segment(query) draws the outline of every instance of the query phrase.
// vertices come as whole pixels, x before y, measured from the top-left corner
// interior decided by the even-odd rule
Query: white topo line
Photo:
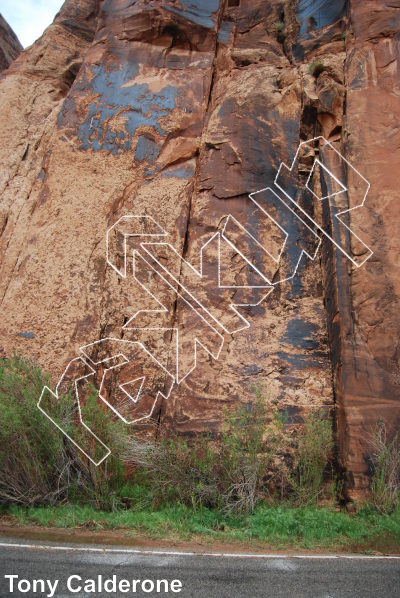
[[[231,214],[227,216],[222,232],[215,232],[200,249],[200,268],[196,269],[190,262],[186,261],[166,239],[169,235],[152,216],[129,214],[121,217],[106,232],[106,261],[121,278],[127,278],[128,238],[133,236],[137,247],[132,253],[133,262],[132,273],[138,284],[149,294],[159,307],[151,309],[137,310],[124,326],[123,330],[140,331],[158,331],[173,330],[175,334],[175,370],[165,368],[157,358],[152,347],[145,347],[143,343],[136,341],[150,358],[173,379],[167,396],[160,392],[164,399],[168,398],[174,384],[179,385],[197,366],[197,351],[200,346],[213,359],[218,360],[224,343],[223,333],[233,334],[250,327],[250,321],[237,308],[258,306],[270,294],[275,286],[293,278],[296,274],[304,255],[314,262],[321,244],[321,236],[315,233],[310,224],[331,241],[356,267],[361,267],[374,253],[344,221],[343,217],[353,211],[363,207],[371,184],[323,137],[319,136],[300,144],[290,167],[281,163],[274,181],[275,188],[280,190],[286,201],[272,189],[268,187],[250,194],[249,198],[265,217],[276,226],[285,239],[276,258],[270,247],[266,247]],[[322,141],[327,149],[332,150],[349,172],[358,177],[361,188],[358,205],[337,212],[334,217],[365,249],[366,255],[357,260],[317,222],[313,219],[280,182],[283,174],[296,175],[296,166],[302,148],[308,144]],[[154,326],[135,326],[135,318],[144,313],[156,315],[168,312],[167,308],[136,275],[135,262],[140,258],[150,272],[155,274],[164,286],[175,293],[187,308],[192,310],[219,340],[217,348],[207,346],[199,334],[194,333],[193,343],[194,361],[188,371],[181,371],[180,331],[177,327],[169,328]],[[232,223],[257,247],[268,255],[274,263],[274,268],[279,266],[284,250],[288,247],[290,233],[268,211],[257,194],[270,190],[276,200],[281,202],[292,218],[297,218],[314,238],[316,245],[313,252],[302,249],[298,252],[297,261],[289,276],[274,282],[230,239],[227,230],[228,223]],[[189,282],[184,286],[180,275],[183,265],[200,286],[208,283],[203,266],[203,257],[211,242],[217,242],[217,267],[215,288],[219,290],[230,289],[235,292],[244,289],[260,290],[253,301],[228,301],[226,307],[233,311],[238,320],[231,328],[223,322],[219,313],[215,314],[189,286]],[[238,254],[260,279],[257,285],[225,286],[221,280],[221,244],[222,240]],[[348,191],[348,187],[316,157],[305,186],[319,201]],[[94,365],[82,349],[90,373],[70,382],[75,385],[76,400],[81,424],[106,451],[100,462],[95,462],[60,426],[41,406],[44,389],[38,403],[39,408],[95,465],[99,465],[110,454],[110,450],[82,420],[77,382],[95,374]],[[339,189],[320,198],[309,184],[316,165],[330,176]],[[108,368],[103,375],[99,395],[103,401],[124,423],[129,424],[150,418],[156,403],[154,402],[152,411],[136,420],[127,421],[122,415],[106,398],[104,391],[104,381]],[[161,248],[174,257],[176,262],[180,263],[179,274],[175,276],[159,257],[156,250]],[[110,239],[113,233],[122,235],[122,248],[112,250]],[[134,404],[139,402],[144,379],[136,396],[132,397],[121,384],[119,388]],[[123,265],[120,269],[114,260],[120,251],[123,256]],[[55,400],[59,398],[59,386],[64,377],[65,371],[54,393],[47,388]],[[117,364],[108,369],[119,368],[122,364]],[[98,341],[87,346],[94,346]],[[135,377],[131,382],[139,380]],[[128,359],[123,356],[127,364]]]

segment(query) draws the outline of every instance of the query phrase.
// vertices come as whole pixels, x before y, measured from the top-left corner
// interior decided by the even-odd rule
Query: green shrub
[[[128,443],[128,449],[125,456],[128,462],[141,467],[147,472],[150,491],[156,503],[179,502],[196,508],[201,507],[215,508],[228,511],[252,512],[257,502],[265,497],[266,490],[264,482],[264,476],[281,443],[283,431],[282,420],[275,409],[271,409],[271,414],[267,423],[267,406],[260,389],[256,389],[256,396],[252,404],[238,406],[231,412],[225,412],[222,432],[214,438],[209,435],[194,438],[191,442],[177,436],[161,440],[156,444],[142,444],[133,439]]]
[[[43,387],[48,381],[43,375],[40,369],[18,357],[2,361],[0,366],[0,502],[14,502],[24,504],[52,502],[65,491],[62,473],[65,463],[62,436],[51,429],[51,424],[35,406]]]
[[[36,365],[18,357],[0,361],[0,502],[24,505],[59,504],[63,502],[88,503],[98,509],[110,510],[124,506],[139,509],[151,503],[181,503],[192,508],[215,508],[220,511],[250,513],[260,501],[289,498],[290,491],[296,504],[315,503],[322,494],[324,475],[332,445],[331,424],[319,414],[309,417],[296,438],[285,430],[283,416],[263,396],[260,388],[255,388],[255,399],[249,405],[238,404],[231,412],[225,411],[223,424],[219,434],[198,436],[190,440],[177,436],[167,437],[163,436],[155,443],[128,436],[126,427],[112,419],[110,411],[98,398],[95,387],[88,393],[82,406],[85,421],[102,441],[112,449],[112,455],[97,468],[37,408],[37,402],[48,379]],[[74,403],[68,395],[59,397],[56,416],[79,443],[80,426],[76,426],[77,416]],[[135,468],[130,483],[124,485],[122,457]]]
[[[268,402],[263,397],[261,388],[255,387],[255,400],[250,405],[240,405],[231,413],[226,412],[220,448],[220,462],[227,481],[224,497],[226,507],[241,511],[252,512],[256,504],[260,499],[264,499],[269,492],[264,479],[278,451],[284,443],[283,418],[276,408],[270,406],[270,415],[267,410]]]
[[[90,461],[85,456],[79,449],[66,438],[64,442],[68,449],[68,453],[74,465],[72,475],[69,480],[67,495],[68,500],[92,504],[98,509],[113,510],[122,505],[120,490],[123,485],[123,464],[121,460],[121,453],[123,452],[127,436],[127,430],[120,420],[116,419],[99,398],[97,390],[92,386],[89,390],[84,403],[81,407],[84,421],[111,450],[111,454],[101,465],[96,466]],[[85,446],[84,441],[79,441],[79,436],[82,430],[82,426],[76,426],[76,416],[63,428],[68,430],[68,425],[75,428],[75,438],[78,445]]]
[[[318,413],[313,413],[305,419],[305,423],[303,429],[299,432],[296,452],[294,473],[292,477],[293,497],[295,503],[301,505],[316,504],[323,490],[324,472],[325,474],[333,446],[332,424],[330,419],[323,419],[322,414]]]
[[[112,508],[116,502],[115,490],[122,476],[122,465],[114,456],[99,467],[95,467],[74,444],[69,441],[36,406],[44,386],[49,384],[49,380],[35,364],[18,356],[0,361],[0,502],[26,505],[49,504],[69,499],[89,501],[98,508]],[[88,420],[105,443],[115,448],[123,441],[123,430],[111,420],[109,411],[105,412],[97,397],[97,392],[93,388],[87,397],[84,407]],[[75,425],[76,415],[71,407],[72,403],[68,396],[61,396],[55,405],[57,419],[63,423],[63,429],[70,431]]]
[[[311,75],[317,78],[325,69],[326,71],[326,67],[323,62],[319,61],[315,61],[311,63],[310,64],[308,70]]]
[[[218,489],[222,482],[218,479],[217,464],[218,454],[211,444],[211,438],[207,437],[197,438],[191,446],[184,438],[175,437],[161,441],[158,447],[157,465],[150,475],[150,483],[151,491],[157,500],[164,499],[168,501],[177,501],[196,507],[203,505],[214,507],[220,507],[220,499]],[[159,465],[165,473],[164,477],[157,475]]]
[[[195,438],[191,442],[175,435],[168,438],[162,438],[156,444],[142,441],[138,442],[134,439],[129,440],[125,456],[126,460],[136,467],[135,478],[138,474],[147,479],[147,487],[155,504],[183,503],[195,509],[202,506],[213,508],[219,508],[223,507],[222,496],[218,493],[224,483],[220,476],[222,472],[218,462],[219,455],[214,442],[209,435]]]
[[[295,439],[285,429],[283,416],[263,398],[261,390],[255,389],[255,400],[249,405],[240,404],[231,412],[225,412],[222,432],[213,438],[209,435],[194,438],[191,442],[177,436],[159,440],[156,444],[139,442],[135,439],[129,440],[125,457],[127,461],[146,472],[149,490],[156,505],[178,502],[197,509],[201,507],[214,508],[227,512],[251,513],[259,502],[267,499],[271,502],[288,499],[299,505],[316,504],[324,490],[324,477],[333,447],[331,420],[323,419],[322,413],[315,413],[307,418],[304,425]],[[333,476],[330,486],[331,495],[339,486]]]
[[[369,443],[371,450],[371,458],[373,469],[371,480],[371,498],[373,506],[382,513],[390,513],[400,506],[400,446],[397,432],[392,438],[390,438],[385,424],[381,419],[372,431],[370,436]]]

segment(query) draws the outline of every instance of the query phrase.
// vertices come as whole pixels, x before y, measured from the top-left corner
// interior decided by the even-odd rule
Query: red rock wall
[[[16,35],[0,13],[0,72],[8,68],[13,61],[19,55],[23,48]]]
[[[56,381],[82,345],[109,336],[133,340],[138,334],[122,328],[146,299],[140,286],[130,278],[121,279],[105,261],[105,232],[120,217],[130,213],[151,215],[168,233],[168,240],[186,260],[198,266],[200,247],[220,228],[225,216],[232,213],[256,238],[268,234],[247,194],[272,185],[281,161],[290,166],[299,143],[322,133],[372,184],[362,216],[351,214],[351,222],[375,254],[358,270],[326,239],[315,262],[303,258],[297,276],[279,285],[259,306],[245,311],[251,327],[226,339],[218,361],[201,353],[196,368],[155,411],[155,420],[184,434],[219,427],[224,405],[253,400],[252,385],[263,385],[273,402],[288,413],[291,424],[300,424],[305,411],[319,407],[337,414],[339,458],[347,476],[349,495],[356,497],[366,488],[365,432],[381,414],[394,424],[399,414],[396,391],[398,383],[397,248],[399,223],[395,206],[396,177],[397,51],[395,31],[398,8],[381,9],[378,3],[331,1],[268,2],[246,0],[171,2],[107,0],[101,3],[68,0],[54,23],[33,47],[21,55],[0,83],[1,188],[0,227],[2,321],[0,335],[3,354],[16,350],[37,359]],[[330,202],[317,200],[304,190],[313,159],[324,152],[316,143],[302,155],[289,187],[304,210],[328,229],[335,223]],[[193,323],[184,304],[170,291],[163,296],[169,307],[162,325],[190,331]],[[173,337],[149,333],[141,340],[167,364],[173,357]],[[242,267],[238,254],[225,255],[232,280],[248,282],[250,273]],[[273,276],[282,281],[293,271],[295,255],[287,252]],[[347,173],[337,173],[349,179],[345,202],[352,206],[359,190]],[[284,223],[292,238],[300,239],[305,230],[293,218]],[[323,173],[312,180],[316,191],[330,185]],[[169,255],[163,255],[164,263],[173,268]]]
[[[374,255],[362,268],[349,270],[348,265],[333,254],[335,274],[335,308],[332,312],[332,340],[335,353],[334,374],[338,413],[339,444],[342,462],[348,477],[348,487],[353,496],[359,496],[368,486],[365,437],[379,418],[383,418],[394,432],[400,425],[400,366],[399,268],[400,218],[398,192],[400,183],[399,158],[399,91],[400,75],[399,48],[400,2],[351,2],[350,8],[345,67],[346,96],[344,122],[343,148],[349,160],[365,174],[371,186],[364,208],[352,216],[350,225],[358,229],[374,251]],[[350,205],[358,190],[351,184],[349,196]]]

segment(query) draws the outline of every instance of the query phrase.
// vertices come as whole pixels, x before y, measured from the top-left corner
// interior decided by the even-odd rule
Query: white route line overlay
[[[37,404],[38,409],[73,443],[95,466],[99,466],[111,453],[110,448],[106,446],[96,434],[87,426],[83,420],[81,410],[78,387],[77,384],[80,380],[91,377],[95,374],[95,370],[86,362],[81,357],[77,357],[70,361],[64,371],[56,387],[56,392],[54,393],[49,387],[45,386],[43,389]],[[41,407],[41,402],[46,391],[48,391],[58,402],[59,398],[59,387],[63,379],[63,378],[69,367],[74,361],[82,361],[91,371],[90,373],[74,380],[75,390],[75,394],[77,402],[79,418],[81,425],[86,428],[89,432],[106,450],[106,452],[102,459],[96,462],[90,456],[50,415]]]
[[[290,168],[282,162],[275,177],[274,183],[279,190],[306,216],[306,219],[311,221],[352,263],[356,268],[360,267],[373,255],[373,251],[354,232],[344,221],[344,220],[340,217],[364,206],[365,201],[370,188],[370,183],[343,155],[338,152],[331,143],[322,136],[318,136],[300,143],[293,160]],[[343,160],[349,168],[359,176],[366,184],[366,189],[360,204],[336,213],[334,216],[368,251],[365,258],[360,262],[355,261],[351,255],[347,252],[314,220],[306,212],[278,183],[278,179],[283,169],[291,173],[295,165],[302,146],[319,140],[321,140]],[[314,161],[310,174],[307,180],[306,187],[318,200],[322,200],[328,197],[338,195],[349,190],[343,184],[317,157]],[[335,181],[342,189],[321,198],[315,194],[309,186],[309,182],[316,163],[335,180]]]
[[[37,406],[42,413],[73,443],[95,466],[99,466],[111,453],[110,448],[101,441],[101,440],[84,421],[82,416],[78,385],[79,381],[93,376],[96,372],[92,365],[104,364],[108,361],[112,361],[117,357],[122,357],[125,361],[104,369],[102,380],[99,392],[99,396],[104,403],[126,424],[133,424],[144,419],[150,418],[153,412],[160,394],[166,400],[169,398],[174,384],[174,378],[158,360],[138,341],[126,341],[113,337],[107,337],[98,341],[79,347],[83,356],[72,359],[68,364],[56,387],[55,394],[49,387],[45,386],[38,401]],[[142,417],[132,421],[126,420],[113,405],[110,404],[103,395],[103,381],[108,371],[130,363],[129,359],[122,353],[117,354],[102,360],[94,361],[89,357],[86,351],[89,347],[100,344],[105,341],[116,341],[119,343],[129,345],[138,345],[140,349],[159,365],[166,375],[170,376],[171,380],[168,392],[165,394],[160,391],[157,392],[150,413]],[[80,423],[104,448],[106,451],[105,455],[99,460],[95,461],[41,406],[42,399],[47,390],[57,402],[59,399],[59,389],[64,377],[70,366],[74,361],[80,361],[89,368],[90,372],[73,380],[74,385]],[[136,404],[144,383],[144,378],[140,388],[135,398],[128,393],[124,386],[133,380],[118,386]]]
[[[169,397],[173,388],[174,378],[167,370],[144,346],[140,341],[126,341],[113,337],[105,337],[105,338],[86,345],[79,348],[87,360],[96,365],[104,364],[116,357],[121,357],[126,361],[123,363],[118,363],[108,368],[105,368],[100,386],[99,396],[108,407],[125,423],[130,425],[142,420],[150,418],[153,412],[160,394],[166,401]],[[144,353],[145,353],[163,370],[166,375],[170,376],[170,384],[167,394],[161,391],[157,391],[151,411],[148,415],[142,417],[129,422],[104,396],[104,381],[109,371],[130,363],[130,361],[123,352],[114,356],[96,361],[92,360],[87,353],[87,348],[100,344],[105,341],[115,341],[122,344],[131,345],[138,345]],[[146,377],[139,377],[119,385],[119,387],[134,403],[138,402],[144,383]],[[140,379],[142,380],[140,388],[135,398],[123,387]]]
[[[150,413],[136,420],[127,421],[115,407],[107,401],[103,393],[104,380],[108,369],[104,372],[98,396],[128,425],[151,417],[159,394],[165,399],[169,398],[174,383],[179,384],[197,367],[197,350],[199,345],[214,359],[218,360],[224,343],[224,338],[204,316],[206,313],[225,333],[232,334],[250,327],[250,322],[235,308],[257,306],[271,293],[275,286],[293,278],[296,274],[303,255],[314,261],[318,253],[322,239],[309,227],[309,221],[338,248],[357,268],[364,264],[373,254],[372,250],[360,239],[340,217],[363,206],[371,184],[322,136],[318,136],[299,144],[290,168],[281,162],[273,184],[305,215],[304,221],[286,202],[285,207],[307,228],[320,240],[312,255],[303,249],[300,254],[293,273],[285,279],[279,280],[275,284],[252,263],[227,236],[226,229],[230,220],[267,253],[278,266],[290,235],[257,200],[257,194],[267,190],[272,192],[278,200],[284,201],[272,188],[266,187],[248,195],[250,200],[286,235],[277,259],[231,214],[227,215],[222,232],[217,232],[208,239],[200,249],[200,269],[198,270],[181,256],[169,242],[160,242],[160,237],[167,237],[168,233],[150,215],[127,215],[120,217],[106,232],[106,261],[122,279],[127,277],[128,237],[140,237],[144,240],[137,243],[143,254],[136,249],[132,251],[133,264],[132,273],[139,285],[159,304],[160,308],[138,310],[123,327],[125,329],[147,331],[152,330],[164,331],[169,329],[175,333],[176,369],[173,373],[167,370],[141,342],[135,341],[173,380],[167,396],[158,391]],[[324,142],[325,146],[334,151],[339,157],[367,186],[360,205],[335,213],[335,218],[369,251],[359,264],[279,185],[278,180],[283,169],[291,173],[295,167],[302,146],[315,142]],[[94,375],[95,371],[91,365],[96,365],[85,352],[85,348],[92,346],[101,341],[96,341],[80,348],[84,356],[73,359],[68,365],[56,388],[56,394],[45,386],[37,405],[41,412],[86,455],[93,464],[98,465],[108,457],[111,451],[91,430],[84,422],[82,418],[77,382]],[[164,313],[169,311],[157,298],[136,276],[135,263],[139,257],[177,296],[205,322],[220,341],[217,351],[207,348],[196,335],[193,340],[194,346],[194,365],[184,376],[180,376],[179,363],[179,329],[160,327],[132,327],[135,318],[141,313]],[[266,289],[265,293],[258,302],[248,303],[230,303],[229,308],[234,311],[243,324],[231,331],[192,294],[157,258],[151,251],[151,247],[160,246],[168,247],[201,282],[203,278],[203,253],[209,243],[216,239],[218,244],[217,258],[218,270],[216,287],[220,289]],[[106,449],[107,454],[97,463],[43,410],[40,404],[47,389],[57,401],[59,386],[71,363],[80,360],[89,367],[90,373],[73,380],[81,425]],[[241,256],[265,282],[265,286],[226,286],[221,284],[221,238]],[[347,192],[347,187],[316,157],[305,186],[319,200]],[[340,189],[322,197],[317,196],[308,184],[317,163],[336,183]],[[118,270],[110,254],[109,238],[113,230],[126,224],[135,225],[137,221],[137,231],[128,232],[120,231],[123,236],[123,268]],[[139,401],[144,379],[135,398],[120,384],[120,389],[135,403]],[[184,294],[195,302],[195,307],[185,298]],[[126,363],[130,363],[124,354],[120,354]],[[152,230],[157,232],[146,232],[146,224]],[[156,263],[157,269],[149,262],[149,258]],[[112,369],[122,366],[118,364],[108,368]],[[179,287],[175,288],[169,279]],[[136,379],[124,384],[133,383]],[[180,286],[182,294],[177,290]]]
[[[197,347],[201,346],[213,359],[218,360],[224,344],[224,337],[212,326],[208,323],[201,312],[193,307],[182,294],[179,293],[175,288],[159,271],[155,270],[143,256],[135,250],[133,253],[133,271],[134,277],[138,284],[164,309],[156,310],[149,309],[136,311],[124,326],[124,330],[132,330],[149,331],[153,330],[164,331],[173,331],[175,334],[176,370],[173,375],[171,371],[167,373],[175,376],[175,382],[179,385],[190,373],[196,369],[197,365]],[[135,259],[137,255],[146,263],[148,267],[160,277],[167,286],[175,292],[177,296],[205,322],[220,340],[220,344],[216,353],[214,353],[203,343],[201,339],[196,336],[193,338],[194,346],[194,366],[181,378],[179,371],[179,328],[169,328],[143,327],[137,328],[131,325],[135,318],[141,313],[165,313],[169,310],[156,298],[154,294],[139,281],[135,274]]]

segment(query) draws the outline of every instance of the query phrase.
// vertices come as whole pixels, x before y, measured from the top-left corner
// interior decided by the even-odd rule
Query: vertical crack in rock
[[[269,5],[249,11],[244,7],[225,12],[221,32],[226,37],[217,54],[218,68],[214,74],[213,102],[203,136],[203,149],[197,175],[197,193],[192,201],[190,225],[194,232],[188,236],[187,251],[190,260],[195,260],[200,248],[216,225],[229,213],[248,219],[247,225],[256,237],[262,232],[263,223],[259,216],[251,213],[248,194],[273,183],[279,162],[284,159],[289,165],[300,139],[299,122],[301,111],[297,105],[302,95],[297,82],[300,65],[290,66],[290,45],[284,51],[276,39],[276,21],[280,14],[278,7]],[[235,349],[231,350],[228,342],[221,361],[199,362],[197,375],[179,388],[167,407],[167,421],[182,433],[192,433],[219,424],[221,403],[240,400],[251,401],[250,383],[265,383],[281,409],[287,411],[293,425],[298,425],[305,410],[318,406],[327,409],[332,401],[331,375],[325,340],[319,344],[316,340],[321,322],[320,291],[314,288],[313,265],[306,268],[305,280],[296,279],[290,283],[278,286],[273,295],[261,306],[252,310],[252,324],[250,330],[235,337]],[[232,274],[236,284],[242,273],[244,281],[248,273],[233,255]],[[212,386],[206,382],[212,378]]]
[[[217,19],[217,23],[213,54],[214,54],[211,68],[210,81],[207,97],[207,101],[204,112],[203,124],[201,133],[201,137],[207,124],[212,97],[216,68],[216,59],[218,47],[218,36],[220,31],[223,14],[227,0],[220,0]],[[185,260],[188,252],[189,235],[191,222],[191,217],[193,196],[197,190],[199,171],[201,163],[201,148],[196,153],[196,166],[193,178],[189,185],[187,216],[184,229],[184,237],[181,256]],[[159,435],[162,423],[163,407],[164,404],[162,402],[157,418],[156,437]],[[171,321],[171,328],[173,329],[176,321],[178,301],[176,297],[173,305]],[[181,260],[177,289],[179,289],[180,283],[182,279],[182,269],[183,263]],[[173,331],[171,331],[170,343],[172,346],[173,336]]]
[[[342,255],[332,249],[332,265],[327,295],[331,324],[332,359],[338,416],[338,442],[340,463],[345,472],[346,492],[348,499],[360,499],[368,488],[368,448],[366,440],[371,428],[381,416],[393,431],[399,424],[399,364],[395,357],[400,332],[398,315],[399,293],[392,256],[398,251],[398,215],[395,208],[398,174],[393,147],[398,146],[397,133],[388,144],[384,129],[390,121],[390,131],[398,130],[398,111],[393,100],[399,89],[398,60],[398,41],[393,39],[399,8],[384,4],[350,2],[348,11],[349,25],[345,33],[346,58],[344,64],[344,80],[345,92],[343,106],[344,141],[342,150],[345,156],[368,180],[371,186],[363,208],[350,213],[348,224],[375,253],[361,268],[351,268]],[[353,207],[361,201],[360,184],[348,167],[346,177],[348,207]],[[362,257],[364,249],[356,247],[351,239],[353,247]]]
[[[322,135],[341,151],[341,136],[344,113],[345,86],[344,79],[344,49],[343,38],[345,34],[341,33],[346,22],[345,3],[341,8],[339,1],[332,11],[329,24],[327,7],[317,2],[312,8],[305,2],[299,1],[297,5],[291,4],[288,8],[289,15],[287,29],[290,45],[287,55],[292,55],[296,61],[302,86],[301,100],[301,121],[299,141],[303,141]],[[327,351],[330,356],[329,362],[329,376],[332,399],[333,424],[335,437],[335,469],[340,470],[339,440],[337,415],[335,372],[333,361],[340,355],[332,333],[332,307],[336,284],[336,270],[332,261],[336,255],[333,245],[323,238],[320,259],[320,272],[322,276],[322,292],[327,324]],[[327,201],[320,202],[314,198],[302,206],[312,218],[331,228],[332,224]],[[304,189],[314,157],[319,157],[321,150],[318,142],[299,161],[299,186]],[[323,172],[316,169],[313,174],[312,181],[314,191],[318,192],[324,182]],[[326,28],[319,32],[321,24],[320,20],[326,23]],[[321,44],[322,40],[326,43],[326,48]]]
[[[123,327],[147,298],[131,276],[123,280],[106,264],[104,234],[122,215],[142,214],[154,217],[168,234],[168,240],[180,256],[197,267],[200,249],[231,214],[264,245],[279,246],[280,237],[250,201],[248,194],[272,186],[280,162],[290,165],[299,143],[320,133],[372,182],[365,208],[352,213],[349,221],[375,252],[363,268],[353,269],[328,240],[323,240],[320,263],[304,260],[296,277],[279,285],[265,301],[245,313],[252,326],[227,340],[219,361],[201,356],[195,373],[176,387],[170,399],[156,413],[154,426],[189,435],[220,427],[224,405],[253,401],[251,385],[262,385],[278,409],[285,412],[294,434],[308,412],[319,408],[328,414],[336,407],[340,466],[345,469],[348,498],[360,496],[368,487],[366,452],[361,440],[380,414],[394,427],[399,424],[399,287],[396,272],[399,250],[397,195],[400,182],[394,147],[400,147],[397,98],[400,93],[397,30],[399,8],[385,3],[316,0],[280,1],[213,0],[188,2],[67,0],[55,21],[31,48],[21,53],[0,79],[0,237],[1,355],[17,351],[36,360],[53,375],[54,383],[83,344],[112,335],[122,340],[135,339],[133,331]],[[304,188],[315,157],[321,156],[321,147],[313,146],[302,156],[291,189],[306,210],[330,229],[336,224],[329,202],[309,198]],[[195,326],[175,295],[187,275],[182,262],[176,262],[178,284],[169,292],[159,291],[169,314],[153,323],[168,328],[177,323],[192,334]],[[247,283],[254,275],[238,253],[226,251],[223,274],[230,284]],[[172,335],[158,338],[154,332],[146,341],[168,361],[172,352]],[[226,314],[226,297],[212,292],[210,301],[218,318]],[[301,240],[301,227],[278,214],[291,239]],[[294,252],[281,261],[271,277],[276,283],[290,267]],[[345,171],[349,186],[346,200],[351,207],[357,199],[358,186]],[[312,181],[315,191],[330,187],[323,173],[315,169]],[[251,245],[248,251],[256,267],[264,266],[263,256]],[[20,336],[27,329],[35,336]]]

